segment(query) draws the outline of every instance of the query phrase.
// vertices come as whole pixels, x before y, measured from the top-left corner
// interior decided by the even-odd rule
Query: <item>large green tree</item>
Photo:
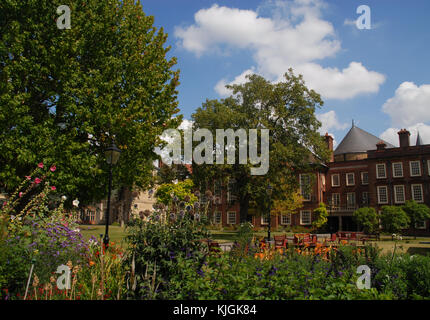
[[[65,3],[71,8],[71,29],[58,29],[56,21],[60,16],[56,11],[65,1],[53,0],[3,0],[0,4],[0,187],[10,192],[23,176],[27,174],[40,162],[58,167],[53,179],[59,193],[70,195],[69,200],[78,196],[82,203],[102,198],[106,195],[107,169],[103,152],[113,139],[122,151],[120,160],[114,171],[114,185],[122,190],[135,186],[145,187],[151,178],[152,160],[156,158],[153,149],[159,142],[159,136],[165,128],[176,128],[181,119],[173,116],[178,112],[177,91],[179,72],[172,69],[176,63],[176,58],[167,58],[169,47],[165,46],[167,34],[153,26],[153,17],[145,15],[140,2],[131,0],[72,0]]]
[[[203,189],[216,178],[226,179],[231,178],[236,180],[235,189],[240,205],[240,217],[242,222],[247,219],[250,202],[256,204],[260,212],[265,212],[267,208],[267,187],[269,183],[273,186],[272,200],[279,200],[288,199],[299,187],[297,176],[299,172],[311,171],[315,168],[312,163],[320,163],[328,159],[328,150],[323,139],[317,131],[321,125],[315,114],[315,110],[323,104],[320,95],[314,91],[307,88],[301,75],[295,76],[291,68],[284,76],[284,81],[277,83],[272,83],[261,76],[255,75],[248,76],[246,83],[238,85],[226,86],[232,90],[232,95],[226,99],[218,100],[207,100],[192,116],[194,121],[192,129],[203,128],[209,129],[215,138],[217,129],[245,129],[249,134],[249,129],[269,129],[269,154],[270,164],[268,172],[263,175],[251,175],[250,169],[253,165],[248,160],[247,164],[239,164],[239,144],[236,138],[236,162],[232,164],[227,164],[226,158],[223,165],[213,165],[207,164],[197,165],[193,164],[193,175],[196,185],[200,185]]]
[[[422,223],[426,221],[426,220],[430,218],[430,209],[427,205],[418,203],[416,201],[412,200],[408,200],[402,208],[406,213],[408,216],[410,220],[410,226],[414,228],[415,228],[416,224]]]
[[[374,208],[370,207],[364,207],[356,210],[353,214],[353,218],[356,223],[363,228],[363,231],[368,234],[372,234],[378,231],[379,227],[379,219],[378,214]]]
[[[401,231],[408,228],[410,223],[410,219],[406,212],[399,206],[383,206],[381,214],[381,222],[382,228],[385,232],[392,233],[401,233]]]

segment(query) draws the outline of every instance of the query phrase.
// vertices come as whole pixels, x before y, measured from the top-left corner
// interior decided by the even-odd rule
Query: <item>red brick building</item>
[[[353,212],[358,208],[370,206],[379,211],[383,205],[401,205],[411,199],[430,206],[430,145],[423,145],[419,134],[415,145],[410,145],[410,133],[404,129],[398,132],[400,147],[396,147],[357,127],[353,124],[350,130],[333,152],[333,138],[326,133],[326,144],[333,153],[330,161],[311,173],[315,178],[311,180],[307,173],[297,176],[302,187],[314,181],[309,192],[303,191],[307,188],[301,188],[302,195],[305,199],[303,206],[296,214],[272,216],[271,223],[273,228],[280,226],[311,226],[314,211],[321,201],[327,205],[329,213],[328,225],[331,232],[341,231],[355,231],[359,229],[352,219]],[[214,222],[224,226],[239,224],[239,206],[234,195],[230,192],[231,186],[223,186],[216,181],[214,187],[214,194],[220,198],[218,204],[214,206]],[[422,225],[411,229],[413,233],[426,235],[430,234],[429,220]],[[267,216],[252,216],[252,222],[254,226],[261,227],[267,226]]]

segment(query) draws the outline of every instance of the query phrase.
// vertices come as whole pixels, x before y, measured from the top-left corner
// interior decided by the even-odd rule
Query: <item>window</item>
[[[394,178],[403,177],[403,166],[402,162],[392,163],[393,176]]]
[[[421,176],[421,172],[420,163],[419,161],[411,161],[409,162],[410,166],[410,176]]]
[[[282,214],[281,217],[281,224],[284,225],[291,225],[291,213],[287,213],[289,214]]]
[[[377,189],[378,199],[378,203],[381,204],[387,204],[388,202],[388,193],[387,186],[378,186]]]
[[[430,160],[427,160],[427,165],[428,169],[427,167],[428,171],[429,176],[430,174]]]
[[[310,187],[310,176],[307,174],[300,174],[300,178],[299,176],[300,182],[300,192],[304,200],[305,201],[309,201],[311,200]]]
[[[90,222],[94,222],[95,220],[95,211],[91,210],[88,210],[87,213]]]
[[[369,193],[367,192],[362,192],[362,204],[365,205],[369,205]]]
[[[423,202],[423,194],[422,185],[420,184],[412,184],[411,187],[412,195],[412,199],[416,201],[417,202]]]
[[[213,220],[214,224],[221,224],[222,220],[222,213],[220,211],[216,211],[214,214]]]
[[[229,179],[228,183],[227,192],[227,200],[229,204],[233,203],[237,200],[237,196],[234,193],[236,186],[236,180],[234,179]]]
[[[227,223],[230,224],[236,224],[236,212],[228,212],[227,215]]]
[[[424,221],[420,221],[422,222],[416,222],[415,225],[415,229],[426,229],[426,222]]]
[[[361,172],[361,180],[363,185],[368,185],[368,172]]]
[[[340,186],[340,181],[339,174],[333,174],[331,177],[331,183],[332,187],[336,187]]]
[[[333,211],[335,211],[339,210],[340,202],[340,194],[338,193],[334,193],[332,194],[331,203]]]
[[[269,223],[269,217],[266,215],[262,216],[261,217],[261,224],[264,225],[268,225]]]
[[[355,208],[356,204],[355,193],[347,193],[347,207],[350,208]]]
[[[403,185],[395,185],[394,188],[394,193],[395,203],[404,203],[405,201],[405,190]]]
[[[351,186],[355,185],[355,178],[354,173],[347,173],[346,176],[346,184],[347,186]]]
[[[214,185],[214,196],[219,197],[221,197],[221,191],[222,187],[221,180],[215,180]]]
[[[376,167],[376,175],[378,179],[386,178],[386,168],[385,164],[377,164]]]
[[[309,210],[304,210],[300,211],[300,224],[303,225],[310,225],[311,223],[311,211]]]

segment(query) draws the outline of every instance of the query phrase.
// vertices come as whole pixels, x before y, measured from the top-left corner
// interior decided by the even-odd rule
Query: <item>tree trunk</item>
[[[123,227],[125,223],[127,223],[128,222],[131,210],[131,207],[133,199],[132,193],[130,189],[126,187],[122,187],[121,190],[121,214],[119,218],[120,220],[120,225]]]
[[[249,194],[246,194],[246,195],[240,198],[240,223],[243,223],[248,221],[248,217],[249,201]]]

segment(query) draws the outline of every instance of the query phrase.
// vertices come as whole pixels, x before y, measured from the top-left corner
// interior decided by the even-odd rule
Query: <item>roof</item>
[[[421,137],[420,136],[419,131],[417,135],[416,146],[420,146],[424,144],[422,141]]]
[[[377,149],[376,145],[381,141],[385,143],[387,148],[396,148],[393,145],[357,127],[353,124],[352,128],[351,128],[334,152],[334,155],[337,155],[349,153],[363,153],[369,150],[375,150]]]

